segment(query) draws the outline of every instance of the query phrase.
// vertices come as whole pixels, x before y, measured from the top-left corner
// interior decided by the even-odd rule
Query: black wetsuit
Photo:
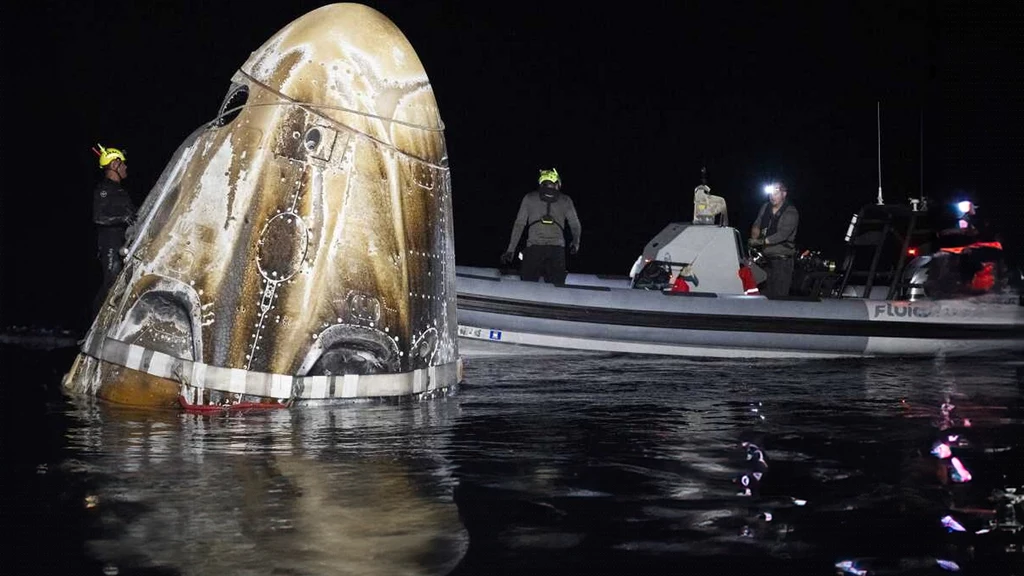
[[[98,311],[109,290],[122,268],[122,260],[119,252],[125,242],[125,233],[135,217],[136,208],[130,196],[121,184],[104,177],[94,190],[93,201],[93,220],[96,230],[98,253],[103,275],[101,287],[94,302],[94,312]]]

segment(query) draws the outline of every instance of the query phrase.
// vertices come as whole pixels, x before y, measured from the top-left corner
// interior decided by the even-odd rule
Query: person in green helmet
[[[527,281],[538,281],[542,275],[547,283],[563,285],[567,276],[565,246],[565,227],[567,223],[571,234],[570,253],[576,254],[580,246],[581,225],[572,199],[561,191],[561,179],[556,169],[541,170],[538,180],[538,189],[526,194],[521,202],[507,249],[500,259],[505,265],[511,264],[522,234],[526,230],[526,244],[520,270],[521,279]]]
[[[97,236],[98,255],[102,270],[102,283],[93,304],[94,313],[98,311],[109,290],[122,268],[122,255],[121,251],[124,246],[127,229],[134,223],[136,208],[122,182],[128,177],[125,153],[117,148],[106,148],[98,144],[93,150],[99,159],[99,166],[103,173],[103,177],[94,189],[93,198],[93,220]]]

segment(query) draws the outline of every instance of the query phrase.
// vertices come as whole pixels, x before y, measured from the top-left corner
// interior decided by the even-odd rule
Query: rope
[[[441,126],[436,128],[424,126],[400,120],[340,106],[320,105],[314,105],[307,103],[300,102],[270,87],[247,73],[243,70],[238,70],[241,74],[260,87],[288,102],[304,108],[334,110],[340,111],[383,121],[396,123],[413,128],[426,131],[439,132],[443,132],[445,128],[443,121],[439,120]],[[232,111],[246,107],[243,105],[231,110]],[[217,117],[225,115],[230,111],[225,112]],[[279,105],[279,103],[274,103],[266,105]]]

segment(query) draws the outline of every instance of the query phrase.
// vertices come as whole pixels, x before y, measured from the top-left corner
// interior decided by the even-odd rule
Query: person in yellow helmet
[[[581,227],[572,198],[561,192],[561,179],[556,169],[547,170],[541,170],[538,180],[539,188],[525,195],[521,202],[507,249],[500,260],[507,265],[513,261],[514,253],[525,229],[527,236],[520,274],[521,280],[538,281],[542,275],[547,283],[564,284],[567,273],[565,249],[565,223],[571,234],[570,253],[574,254],[579,250]]]
[[[109,290],[122,268],[121,250],[124,245],[127,229],[135,222],[136,206],[122,183],[127,177],[126,157],[124,151],[114,148],[106,148],[98,144],[92,151],[98,156],[98,163],[103,175],[94,189],[93,198],[93,222],[96,228],[98,252],[102,270],[102,285],[94,303],[94,312],[98,312]]]

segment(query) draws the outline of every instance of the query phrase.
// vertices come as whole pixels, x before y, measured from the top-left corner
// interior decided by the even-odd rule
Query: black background
[[[598,4],[382,1],[369,3],[393,20],[413,44],[431,79],[445,124],[453,185],[457,263],[494,267],[504,249],[521,195],[534,186],[539,168],[556,166],[584,224],[581,252],[569,261],[571,271],[625,274],[649,238],[669,222],[691,219],[693,189],[706,165],[713,192],[728,199],[730,222],[746,234],[768,179],[784,178],[802,215],[798,243],[837,256],[850,214],[877,197],[876,102],[881,101],[882,184],[886,201],[894,204],[921,193],[923,132],[923,191],[944,206],[968,194],[1000,228],[1012,256],[1020,246],[1019,219],[1024,183],[1024,69],[1024,9],[1012,2],[823,2],[815,3],[711,2],[701,3],[649,2]],[[183,138],[215,115],[234,71],[275,31],[322,3],[294,1],[263,5],[251,2],[63,3],[48,0],[5,5],[0,20],[3,63],[0,147],[7,172],[1,195],[0,325],[85,327],[99,275],[90,223],[91,191],[100,175],[90,148],[97,142],[128,150],[129,188],[140,203]]]

